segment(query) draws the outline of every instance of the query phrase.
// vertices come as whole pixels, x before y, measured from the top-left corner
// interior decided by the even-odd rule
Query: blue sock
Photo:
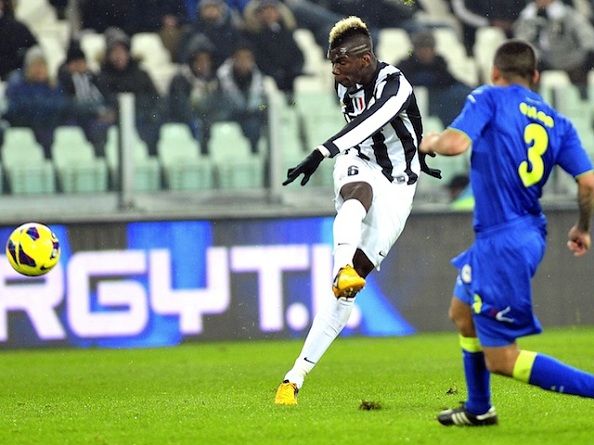
[[[463,352],[463,360],[466,382],[468,398],[465,404],[467,410],[473,414],[482,414],[488,411],[491,406],[490,379],[490,374],[486,367],[484,354],[477,338],[473,337],[464,337],[460,336],[460,342]]]
[[[594,375],[585,372],[565,364],[549,356],[543,354],[527,351],[521,351],[513,370],[513,377],[518,380],[537,386],[547,390],[590,398],[594,398]]]

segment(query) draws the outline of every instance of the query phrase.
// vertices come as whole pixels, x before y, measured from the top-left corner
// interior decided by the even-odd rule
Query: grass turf
[[[279,407],[272,403],[276,386],[300,350],[301,340],[230,343],[190,344],[164,349],[3,351],[0,366],[0,444],[355,444],[525,444],[594,444],[594,401],[551,393],[497,376],[492,379],[494,399],[500,418],[500,426],[485,428],[444,428],[434,420],[436,412],[444,407],[455,405],[466,397],[461,362],[455,333],[444,333],[395,338],[353,338],[337,340],[309,377],[299,396],[299,406]],[[594,373],[594,328],[570,329],[549,329],[545,334],[521,341],[522,347],[550,354]],[[362,400],[379,403],[381,409],[359,410]]]

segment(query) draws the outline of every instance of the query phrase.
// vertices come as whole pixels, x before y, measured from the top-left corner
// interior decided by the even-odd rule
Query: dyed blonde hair
[[[333,48],[347,38],[354,35],[362,35],[370,39],[369,31],[367,26],[359,17],[351,16],[337,22],[330,31],[329,36],[329,40],[330,48]]]

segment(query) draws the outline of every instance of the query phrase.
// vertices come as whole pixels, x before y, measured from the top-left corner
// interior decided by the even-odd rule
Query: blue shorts
[[[459,271],[453,295],[471,307],[475,326],[481,346],[496,347],[512,344],[519,337],[542,332],[542,328],[532,309],[531,281],[544,255],[546,244],[546,231],[544,219],[539,218],[525,217],[508,224],[477,233],[475,242],[470,248],[453,259],[452,263]]]

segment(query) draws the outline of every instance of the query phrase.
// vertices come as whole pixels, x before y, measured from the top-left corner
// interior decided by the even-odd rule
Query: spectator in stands
[[[105,32],[106,46],[106,57],[98,77],[98,82],[102,89],[102,92],[110,105],[117,109],[118,94],[126,92],[135,94],[136,108],[136,122],[139,135],[147,144],[150,155],[156,155],[161,121],[161,103],[159,95],[153,82],[148,73],[139,67],[139,63],[130,56],[130,38],[119,28],[110,28]]]
[[[438,116],[444,124],[448,125],[463,104],[466,97],[472,89],[454,77],[449,70],[446,60],[436,52],[436,40],[430,31],[422,31],[414,34],[411,39],[413,46],[413,52],[410,57],[396,64],[403,72],[412,85],[426,87],[429,92],[429,114]]]
[[[13,6],[11,0],[0,0],[0,80],[6,80],[11,72],[22,67],[25,53],[31,47],[37,44],[37,40],[26,25],[15,19]]]
[[[214,46],[205,36],[196,36],[190,47],[190,54],[187,61],[187,65],[182,66],[178,74],[173,78],[169,89],[170,111],[170,119],[176,122],[186,123],[190,128],[194,136],[200,143],[202,154],[208,154],[208,146],[211,125],[220,116],[220,94],[219,85],[213,65],[212,55],[214,51]]]
[[[69,101],[69,111],[66,123],[81,126],[87,138],[93,144],[97,156],[101,157],[105,155],[105,145],[109,126],[115,122],[115,111],[107,105],[105,98],[99,88],[97,75],[89,69],[84,53],[77,42],[73,42],[68,49],[65,63],[60,68],[58,74],[59,85],[64,95]]]
[[[8,103],[8,108],[4,118],[13,126],[24,126],[32,129],[38,142],[42,145],[46,158],[51,160],[51,148],[53,141],[53,136],[55,128],[62,123],[67,107],[65,99],[58,88],[51,82],[46,58],[41,48],[33,45],[27,52],[25,56],[23,69],[14,71],[9,78],[6,90],[6,96]]]
[[[258,67],[267,75],[272,77],[281,91],[285,93],[288,104],[294,104],[294,80],[303,73],[304,57],[293,36],[293,31],[296,25],[294,18],[290,10],[276,0],[252,0],[245,10],[245,16],[250,38],[253,44]]]
[[[231,54],[241,39],[239,24],[239,19],[236,13],[230,10],[226,3],[222,0],[201,0],[198,10],[198,15],[194,23],[185,32],[181,42],[181,48],[178,54],[184,61],[187,57],[188,53],[188,47],[192,37],[198,34],[202,34],[215,44],[215,50],[213,57],[215,67],[218,68]]]
[[[217,72],[223,96],[223,108],[225,112],[225,120],[232,120],[238,122],[241,126],[243,133],[250,142],[252,153],[258,153],[258,143],[265,120],[265,111],[266,105],[265,101],[263,76],[256,64],[253,50],[247,44],[243,43],[235,49],[231,57],[224,62]]]
[[[514,25],[515,37],[529,41],[536,49],[541,63],[540,70],[563,70],[567,72],[572,82],[584,90],[587,82],[587,72],[594,67],[594,28],[586,18],[571,7],[565,4],[560,0],[533,0],[521,13],[519,18]]]
[[[451,0],[451,5],[452,11],[461,24],[463,33],[463,41],[467,52],[470,57],[473,53],[477,28],[491,26],[501,28],[508,38],[512,36],[512,30],[513,24],[522,10],[527,5],[527,0],[499,0],[495,1],[487,0]]]

